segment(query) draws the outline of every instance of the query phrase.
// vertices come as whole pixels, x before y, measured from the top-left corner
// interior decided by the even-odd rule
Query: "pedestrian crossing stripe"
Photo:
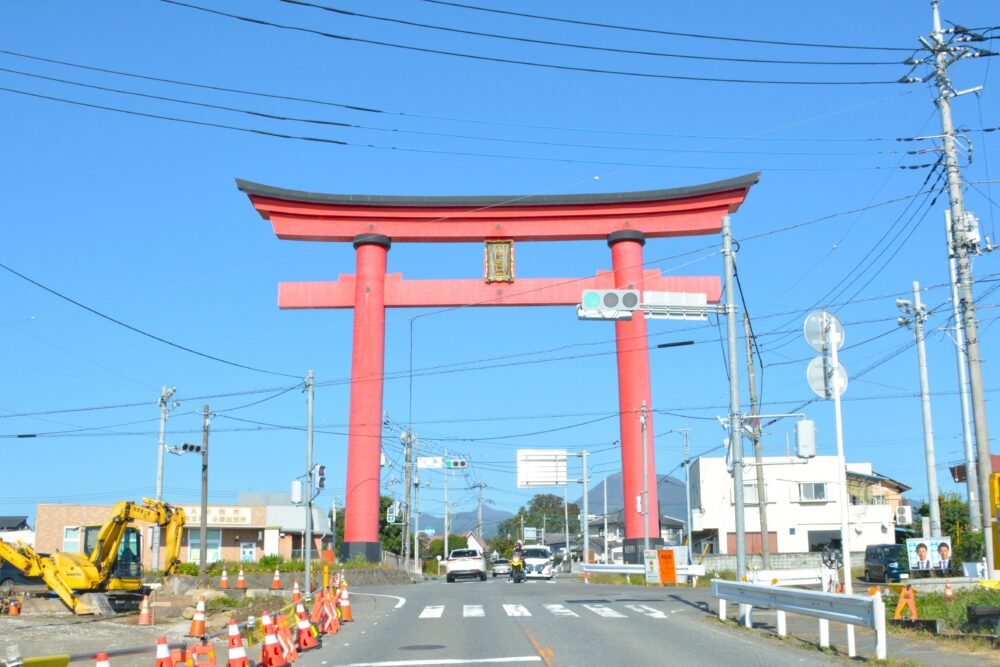
[[[485,617],[485,611],[482,605],[463,605],[463,617]]]
[[[666,614],[662,611],[656,609],[646,605],[632,604],[625,606],[627,608],[638,613],[646,615],[652,618],[666,618]]]
[[[598,615],[605,618],[626,618],[626,616],[607,606],[595,604],[585,604],[582,606]]]
[[[651,606],[640,604],[626,604],[624,608],[639,615],[655,619],[668,619],[667,613]],[[609,606],[601,604],[581,604],[583,608],[603,618],[627,618],[629,616]],[[562,604],[543,604],[544,609],[552,615],[559,617],[579,617],[578,613]],[[531,617],[532,613],[528,608],[521,604],[502,604],[503,612],[509,617]],[[428,605],[423,608],[419,615],[419,619],[438,619],[444,616],[446,605]],[[486,616],[486,610],[484,605],[466,604],[462,606],[462,617],[467,618],[482,618]]]
[[[441,606],[428,606],[424,608],[419,617],[420,618],[441,618],[445,608],[442,604]]]
[[[556,616],[567,616],[578,617],[578,614],[577,614],[563,605],[559,604],[545,604],[544,607],[551,613]]]
[[[531,613],[523,605],[517,604],[503,604],[504,611],[510,616],[514,617],[531,616]]]

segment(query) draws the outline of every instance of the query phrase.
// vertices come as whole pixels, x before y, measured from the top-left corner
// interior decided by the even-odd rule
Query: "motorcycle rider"
[[[520,559],[522,570],[522,574],[523,576],[524,556],[521,541],[516,541],[512,552],[511,559],[512,566],[510,569],[508,576],[508,581],[513,581],[513,575],[514,571],[513,562],[516,557]]]

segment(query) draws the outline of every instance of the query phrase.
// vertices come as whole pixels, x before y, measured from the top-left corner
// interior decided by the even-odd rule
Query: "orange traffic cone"
[[[250,667],[246,652],[239,629],[239,627],[235,619],[231,619],[228,628],[228,660],[227,667]]]
[[[269,624],[265,626],[265,637],[261,652],[260,663],[261,667],[281,667],[288,664],[283,655],[282,648],[276,636],[276,629],[274,625]]]
[[[236,585],[236,589],[241,590],[246,590],[246,585],[243,566],[242,565],[239,569],[237,581]]]
[[[15,596],[11,601],[8,606],[8,615],[15,616],[20,615],[21,611],[20,604]]]
[[[171,657],[169,648],[167,644],[167,640],[165,636],[161,636],[157,638],[156,656],[155,659],[154,667],[174,667],[174,662]]]
[[[271,587],[272,590],[279,590],[283,587],[281,585],[280,574],[279,569],[276,567]]]
[[[109,658],[107,652],[100,652],[96,654],[96,660],[95,667],[110,667]]]
[[[307,617],[306,610],[300,600],[296,605],[297,626],[296,637],[299,651],[304,651],[318,646],[318,642],[315,630]]]
[[[276,626],[279,643],[282,647],[282,653],[284,658],[289,662],[297,661],[298,655],[287,620],[284,615],[279,613],[277,616],[277,622]]]
[[[220,583],[220,589],[224,590],[229,589],[229,584],[227,572],[224,567],[221,574]]]
[[[145,595],[142,601],[140,609],[140,613],[138,621],[138,625],[143,626],[147,626],[152,624],[148,598],[148,595]]]
[[[340,591],[334,596],[328,590],[324,600],[324,617],[322,628],[324,633],[335,634],[340,631],[340,617],[338,613],[338,609],[340,600]]]
[[[949,600],[954,598],[954,594],[950,582],[946,582],[945,586],[944,597]]]
[[[205,596],[201,595],[197,604],[196,610],[189,630],[188,636],[193,637],[202,637],[205,633],[205,622],[206,618],[205,611]]]
[[[349,594],[346,581],[342,581],[342,588],[340,598],[341,622],[349,622],[353,621],[350,602],[349,598]]]
[[[293,604],[298,603],[301,599],[301,595],[298,581],[297,579],[293,581],[293,587],[292,600]]]

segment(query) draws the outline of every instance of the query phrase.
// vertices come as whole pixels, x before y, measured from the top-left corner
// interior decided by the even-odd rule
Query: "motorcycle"
[[[524,579],[524,561],[522,556],[518,554],[513,554],[510,560],[511,576],[514,583],[521,583]]]

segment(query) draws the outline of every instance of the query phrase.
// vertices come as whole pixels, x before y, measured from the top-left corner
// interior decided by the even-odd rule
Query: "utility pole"
[[[754,446],[759,516],[763,567],[765,570],[770,569],[770,559],[769,538],[766,503],[766,488],[764,475],[760,421],[756,416],[758,412],[758,407],[752,349],[752,333],[748,312],[744,311],[744,323],[749,390],[751,406],[751,414],[754,415],[752,426],[752,438]]]
[[[521,514],[520,519],[521,534],[521,538],[520,540],[523,544],[525,540],[524,525],[524,516],[525,515]]]
[[[415,470],[413,475],[414,509],[413,553],[414,565],[414,571],[416,575],[421,575],[420,561],[419,534],[419,496],[420,480],[418,470]],[[417,454],[419,446],[419,441],[412,436],[412,432],[409,432],[409,436],[413,449],[414,462],[417,460]]]
[[[915,280],[912,284],[913,294],[913,301],[897,299],[896,304],[905,315],[898,317],[898,325],[907,326],[912,324],[915,335],[918,355],[919,375],[924,437],[925,458],[927,479],[928,502],[930,510],[931,536],[942,536],[940,509],[934,448],[934,443],[927,372],[924,330],[924,324],[928,318],[926,308],[920,301],[919,283]]]
[[[967,496],[970,518],[970,528],[974,533],[982,530],[981,508],[978,501],[978,476],[976,456],[973,441],[973,433],[968,385],[967,360],[965,350],[964,335],[960,311],[961,307],[958,291],[956,265],[953,249],[951,212],[946,210],[945,215],[949,262],[949,271],[951,286],[952,310],[954,322],[954,341],[959,381],[959,388],[966,473]]]
[[[443,558],[447,559],[450,553],[449,548],[449,512],[448,489],[449,468],[445,467],[444,470],[444,525]],[[448,455],[446,450],[444,454],[446,459]]]
[[[742,420],[740,410],[738,375],[738,359],[736,329],[736,317],[737,307],[735,302],[734,279],[734,252],[732,248],[731,220],[726,214],[723,218],[722,236],[723,240],[724,270],[726,301],[728,352],[728,369],[730,389],[730,399],[729,422],[730,439],[729,446],[731,454],[735,516],[736,577],[739,582],[746,573],[745,514],[743,478],[743,457]],[[720,534],[720,541],[725,537]]]
[[[312,572],[311,568],[313,533],[313,518],[312,514],[313,502],[313,417],[314,395],[314,372],[309,369],[306,380],[307,404],[307,438],[306,511],[303,549],[305,564],[305,573],[307,592],[312,592]]]
[[[478,513],[477,520],[477,535],[481,538],[483,535],[483,521],[482,517],[483,497],[483,490],[486,486],[485,482],[481,482],[475,486],[479,489]]]
[[[607,495],[607,475],[604,479],[603,500],[604,501],[603,508],[603,517],[604,549],[605,563],[609,562],[608,543],[608,518]]]
[[[410,540],[409,542],[411,515],[410,508],[414,462],[412,456],[412,433],[409,428],[403,433],[403,438],[405,445],[405,463],[404,484],[405,488],[404,497],[403,528],[403,534],[402,539],[404,551],[403,556],[404,562],[409,562],[410,550]]]
[[[565,539],[565,563],[568,565],[567,572],[572,572],[572,563],[570,547],[569,522],[568,519],[568,484],[564,488],[564,517]]]
[[[210,416],[209,404],[203,406],[203,440],[201,453],[202,457],[201,490],[201,508],[199,542],[199,571],[202,584],[207,583],[207,529],[208,507],[208,455]]]
[[[691,510],[690,479],[690,471],[689,436],[690,428],[673,429],[681,434],[683,439],[683,455],[685,474],[686,515],[687,529],[687,539],[690,555],[693,544],[691,537],[693,533],[693,520]]]
[[[165,428],[170,409],[169,402],[177,388],[163,386],[161,392],[159,403],[161,413],[160,418],[157,463],[157,472],[155,493],[157,501],[162,501],[164,461],[165,449]],[[151,565],[154,570],[159,569],[159,552],[161,527],[154,527],[152,534],[152,556]]]
[[[588,499],[589,493],[588,468],[588,458],[589,452],[583,449],[581,453],[582,461],[583,505],[582,511],[583,533],[584,546],[582,564],[589,564],[589,553],[590,549],[589,538],[589,503]],[[590,582],[585,576],[585,584]]]
[[[975,315],[972,272],[969,256],[970,252],[978,252],[978,235],[973,218],[965,210],[957,157],[955,136],[950,104],[950,99],[960,94],[952,88],[946,69],[950,63],[965,57],[991,56],[996,54],[982,49],[960,47],[953,52],[953,45],[944,43],[938,0],[932,0],[933,30],[930,43],[921,37],[920,42],[934,55],[935,77],[938,95],[935,101],[940,114],[943,145],[952,220],[952,246],[956,259],[968,364],[970,389],[979,463],[978,477],[988,579],[995,578],[992,514],[990,503],[990,480],[992,472],[988,425],[981,367],[980,343]],[[984,37],[962,29],[967,41],[984,41]]]
[[[640,420],[642,435],[642,440],[643,454],[642,458],[643,478],[643,488],[641,500],[642,507],[640,513],[643,517],[643,523],[644,553],[649,550],[650,546],[649,534],[648,481],[648,459],[646,406],[646,402],[642,400]]]

